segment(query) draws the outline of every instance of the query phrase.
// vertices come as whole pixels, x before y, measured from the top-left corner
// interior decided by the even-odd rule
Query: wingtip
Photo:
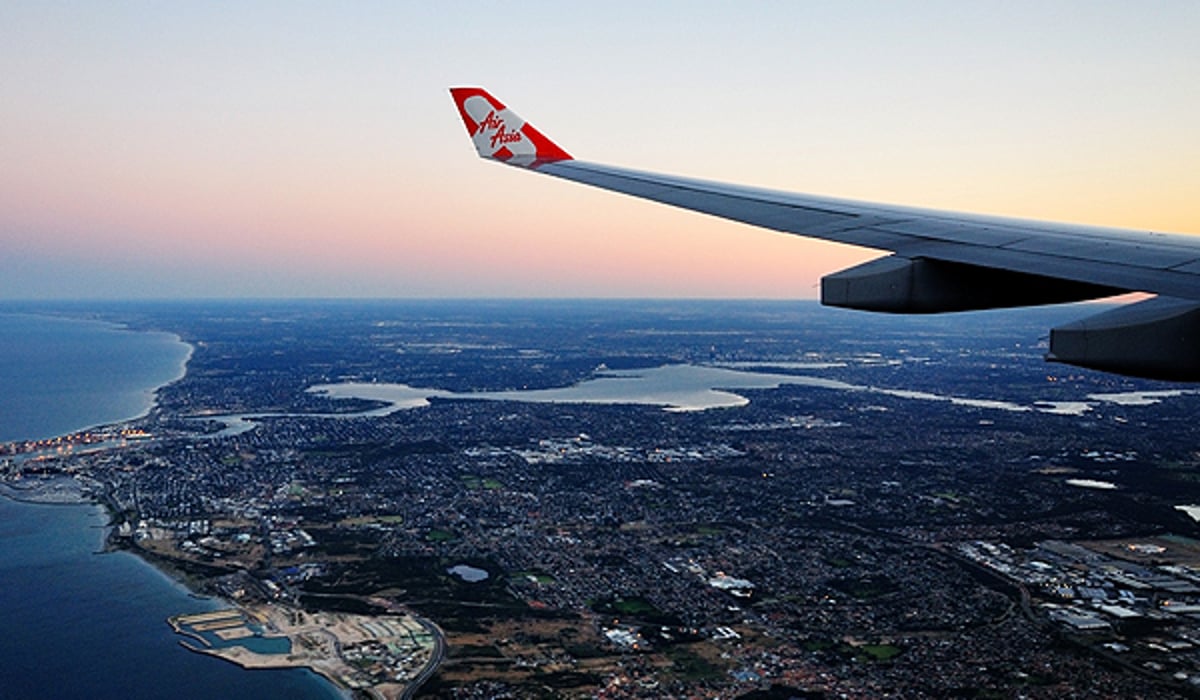
[[[548,163],[572,159],[572,156],[490,94],[486,89],[479,87],[450,87],[450,92],[466,128],[473,141],[478,153],[482,157],[524,167],[536,167]]]

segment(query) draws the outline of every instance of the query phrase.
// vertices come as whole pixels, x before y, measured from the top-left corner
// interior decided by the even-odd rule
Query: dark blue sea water
[[[33,505],[0,498],[0,698],[340,698],[332,685],[308,671],[251,671],[185,650],[165,620],[171,615],[215,609],[219,602],[192,598],[184,588],[131,554],[102,553],[107,517],[98,506]],[[0,440],[46,437],[138,415],[148,407],[149,391],[178,376],[189,349],[171,336],[121,331],[106,325],[29,317],[0,316]]]
[[[121,421],[143,414],[151,405],[155,388],[180,377],[191,348],[167,333],[133,333],[108,324],[20,314],[0,314],[0,442],[54,437],[99,424]]]

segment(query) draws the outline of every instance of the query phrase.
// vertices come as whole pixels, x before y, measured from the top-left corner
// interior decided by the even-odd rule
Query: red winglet
[[[568,153],[501,103],[484,89],[475,87],[450,88],[458,110],[480,156],[527,168],[535,168],[546,163],[573,159]]]

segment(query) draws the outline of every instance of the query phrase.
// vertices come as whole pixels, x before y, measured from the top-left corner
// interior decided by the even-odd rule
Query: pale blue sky
[[[330,296],[752,296],[812,298],[818,277],[873,253],[764,232],[482,163],[476,159],[445,90],[449,85],[482,84],[579,158],[640,168],[845,197],[1056,220],[1200,233],[1200,2],[945,2],[267,3],[9,2],[0,13],[0,297]]]

